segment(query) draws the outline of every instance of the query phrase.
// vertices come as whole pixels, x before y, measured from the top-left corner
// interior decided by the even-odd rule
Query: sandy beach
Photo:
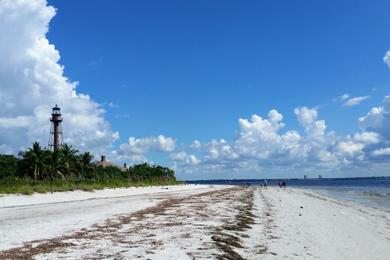
[[[390,254],[390,213],[347,202],[337,201],[307,190],[291,189],[198,185],[108,190],[92,192],[75,192],[28,196],[7,195],[0,198],[0,259],[16,258],[55,259],[59,258],[74,259],[212,259],[387,259]]]

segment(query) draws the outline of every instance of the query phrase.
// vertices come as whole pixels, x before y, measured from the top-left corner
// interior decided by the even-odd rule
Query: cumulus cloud
[[[131,154],[147,154],[149,151],[170,152],[174,151],[176,141],[172,138],[161,135],[156,137],[152,137],[140,138],[130,137],[127,143],[120,145],[120,151]]]
[[[385,53],[385,57],[384,55],[383,60],[389,67],[390,69],[390,51],[388,51]]]
[[[357,155],[362,153],[362,149],[364,148],[364,144],[356,142],[351,141],[353,140],[348,140],[346,141],[342,141],[337,144],[337,148],[342,155],[349,157],[353,157]]]
[[[209,142],[195,145],[201,148],[200,162],[195,167],[197,172],[233,172],[250,171],[257,172],[264,168],[271,167],[294,167],[299,164],[311,163],[328,164],[334,164],[336,159],[332,149],[335,145],[335,138],[333,133],[326,133],[326,126],[325,121],[317,119],[319,111],[315,108],[300,107],[295,109],[297,119],[304,129],[305,135],[300,135],[298,131],[294,130],[282,131],[285,126],[283,119],[283,115],[275,109],[269,111],[266,118],[260,116],[255,114],[249,119],[238,119],[239,129],[236,139],[230,142],[223,139],[219,140],[212,140]],[[182,163],[187,160],[186,154],[181,152],[175,160],[181,159]],[[182,170],[194,171],[194,167],[183,167]]]
[[[372,153],[373,156],[383,156],[390,155],[390,148],[379,148],[381,149],[374,150]]]
[[[189,146],[193,149],[197,149],[201,148],[202,145],[200,141],[196,140],[194,140],[192,144]]]
[[[343,105],[347,107],[350,107],[355,106],[360,104],[365,100],[370,98],[370,96],[357,96],[359,97],[348,98]]]
[[[357,133],[353,135],[352,139],[358,142],[360,142],[364,144],[376,144],[380,142],[380,138],[381,138],[379,134],[374,132],[360,132],[362,133]]]
[[[237,153],[244,156],[261,159],[265,159],[269,157],[271,153],[274,153],[280,143],[281,136],[277,132],[284,127],[283,118],[282,114],[275,110],[271,110],[268,114],[268,118],[263,118],[258,115],[252,115],[251,120],[245,119],[239,119],[239,124],[240,128],[239,137],[234,143],[234,149],[227,149],[229,145],[222,143],[225,148],[224,150],[230,151],[231,150],[236,150],[236,153],[230,152],[237,158]]]
[[[110,148],[113,142],[119,138],[119,134],[111,130],[109,123],[103,117],[104,111],[99,104],[93,101],[90,96],[76,92],[78,83],[70,81],[64,74],[64,68],[60,63],[60,54],[46,37],[51,19],[56,15],[55,8],[48,6],[46,0],[2,0],[0,4],[0,98],[0,143],[4,149],[15,153],[37,140],[43,144],[47,144],[49,132],[49,115],[54,104],[58,104],[62,108],[64,119],[63,125],[64,131],[64,140],[70,144],[74,144],[82,150],[91,150],[95,152],[103,152]]]
[[[170,153],[174,151],[176,146],[176,140],[170,137],[166,137],[162,135],[154,136],[142,138],[130,137],[127,142],[120,145],[118,150],[116,150],[111,154],[112,158],[116,161],[129,161],[133,163],[146,162],[148,161],[147,155],[151,152]]]
[[[196,165],[200,164],[201,161],[194,155],[192,154],[189,155],[185,152],[178,152],[180,153],[175,153],[171,154],[170,158],[175,162],[184,163],[188,165]]]
[[[377,128],[384,125],[383,120],[370,120],[366,118],[359,121],[374,122],[376,129],[367,127],[352,135],[338,136],[333,131],[327,131],[326,121],[319,119],[319,112],[318,108],[299,107],[294,110],[296,117],[303,131],[291,130],[284,131],[283,115],[275,109],[271,110],[265,118],[255,114],[249,119],[238,119],[239,130],[235,139],[229,142],[223,139],[210,141],[205,143],[195,142],[199,152],[197,156],[199,160],[197,164],[191,164],[186,153],[181,152],[171,157],[177,162],[180,161],[180,171],[188,172],[217,173],[223,172],[227,174],[237,172],[256,172],[263,171],[267,172],[296,171],[300,172],[310,169],[315,172],[335,171],[360,165],[362,170],[365,165],[373,165],[375,158],[381,156],[390,154],[390,148],[377,148],[387,142]],[[385,103],[379,110],[382,116],[387,107]],[[388,98],[386,97],[384,104]]]
[[[369,131],[375,132],[379,134],[384,138],[389,141],[390,139],[390,96],[386,96],[383,101],[381,106],[372,108],[367,114],[366,116],[359,118],[359,124],[362,129]]]
[[[299,122],[302,126],[306,127],[312,125],[313,123],[317,118],[318,114],[318,110],[313,108],[311,109],[310,109],[306,107],[299,107],[294,110],[295,115],[296,115]]]

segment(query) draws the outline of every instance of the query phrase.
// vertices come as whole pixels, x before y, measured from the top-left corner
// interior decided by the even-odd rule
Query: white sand
[[[172,186],[161,186],[139,187],[127,188],[107,189],[90,192],[80,191],[60,192],[41,194],[36,193],[32,195],[23,195],[19,194],[11,195],[4,195],[0,194],[0,209],[9,207],[30,206],[35,205],[68,202],[73,202],[85,200],[89,200],[111,198],[116,198],[128,196],[140,195],[156,193],[160,193],[195,190],[201,189],[210,187],[208,185],[176,185]]]
[[[390,213],[346,202],[341,202],[321,196],[316,193],[302,190],[283,190],[271,189],[264,193],[272,206],[275,227],[273,234],[281,239],[275,239],[268,241],[269,252],[277,252],[279,256],[270,256],[266,259],[279,259],[284,257],[292,259],[390,259]]]
[[[34,240],[54,237],[83,228],[112,217],[117,214],[128,213],[134,212],[154,205],[164,199],[174,196],[178,196],[189,195],[216,189],[209,185],[176,185],[174,186],[164,186],[112,189],[99,190],[94,192],[72,191],[74,192],[61,192],[50,194],[18,195],[5,195],[0,197],[0,250],[22,245],[25,242]]]
[[[250,259],[388,259],[390,254],[390,213],[350,203],[333,200],[308,191],[292,189],[281,190],[274,188],[265,189],[198,186],[184,186],[162,193],[156,187],[149,194],[113,198],[95,199],[76,202],[47,204],[32,206],[0,209],[0,244],[2,249],[12,248],[27,240],[43,239],[29,244],[23,249],[0,253],[0,257],[27,255],[39,259],[65,258],[70,259],[86,258],[167,259],[215,259],[220,256]],[[159,205],[138,213],[134,212],[154,205]],[[216,191],[208,194],[199,194],[206,191]],[[59,239],[45,239],[57,236]],[[165,204],[156,204],[164,200]]]

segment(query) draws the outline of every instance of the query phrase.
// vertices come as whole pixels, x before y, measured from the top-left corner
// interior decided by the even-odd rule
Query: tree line
[[[166,167],[155,165],[150,165],[146,163],[132,166],[127,169],[120,168],[115,166],[102,167],[93,162],[93,157],[91,153],[87,152],[81,153],[76,149],[70,145],[65,144],[61,149],[53,151],[44,148],[36,141],[28,150],[20,153],[18,157],[11,155],[0,155],[0,181],[13,179],[24,180],[32,182],[101,182],[117,180],[128,182],[159,181],[176,181],[174,171]]]

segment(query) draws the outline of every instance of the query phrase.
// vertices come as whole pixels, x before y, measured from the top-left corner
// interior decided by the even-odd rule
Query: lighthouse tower
[[[59,108],[56,103],[55,107],[53,107],[52,112],[52,116],[50,119],[51,123],[51,127],[49,139],[49,148],[53,150],[57,150],[61,148],[62,146],[62,134],[61,123],[63,120],[60,108]]]

